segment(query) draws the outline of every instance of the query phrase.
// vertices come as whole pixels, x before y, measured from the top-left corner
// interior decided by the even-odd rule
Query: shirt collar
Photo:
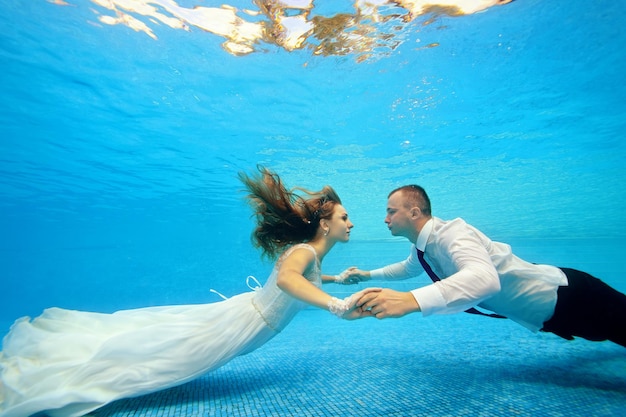
[[[415,244],[416,248],[424,252],[426,244],[433,228],[433,218],[430,218],[424,225],[418,235],[417,240]]]

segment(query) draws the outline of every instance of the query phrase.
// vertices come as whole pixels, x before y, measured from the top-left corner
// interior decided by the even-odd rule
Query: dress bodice
[[[307,244],[299,244],[293,246],[283,253],[278,260],[275,265],[270,276],[264,286],[256,292],[253,302],[254,306],[264,319],[270,328],[276,331],[281,331],[306,304],[281,290],[277,285],[277,280],[278,272],[284,260],[296,249],[303,248],[312,251],[315,256],[315,261],[312,267],[304,272],[304,277],[319,288],[322,285],[320,263],[314,248]]]

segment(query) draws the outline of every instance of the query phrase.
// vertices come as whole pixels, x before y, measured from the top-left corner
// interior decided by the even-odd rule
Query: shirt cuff
[[[446,308],[447,304],[442,294],[435,284],[433,284],[410,291],[420,307],[423,316],[428,316]]]
[[[370,271],[370,279],[375,280],[383,280],[384,278],[384,268],[379,268]]]

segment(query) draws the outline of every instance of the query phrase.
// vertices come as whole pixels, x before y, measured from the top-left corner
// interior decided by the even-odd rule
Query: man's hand
[[[342,316],[343,319],[349,320],[353,320],[366,317],[373,317],[373,315],[370,311],[357,306],[357,302],[366,294],[373,292],[380,291],[380,288],[366,288],[354,294],[349,297],[349,308]]]
[[[370,278],[369,272],[361,270],[353,266],[345,270],[338,275],[335,276],[335,282],[342,284],[354,284],[371,279]]]
[[[377,291],[365,292],[355,304],[365,312],[369,310],[372,315],[379,319],[388,318],[394,318],[401,317],[410,313],[420,311],[418,303],[410,292],[401,292],[389,289],[377,289]]]
[[[340,317],[346,320],[354,320],[367,317],[374,317],[374,315],[368,310],[363,310],[362,308],[358,307],[355,306],[353,309],[349,310]]]

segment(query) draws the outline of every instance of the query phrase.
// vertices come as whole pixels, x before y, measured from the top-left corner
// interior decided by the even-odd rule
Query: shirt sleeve
[[[416,276],[423,272],[421,265],[417,256],[416,250],[414,245],[412,245],[412,249],[407,259],[397,263],[391,264],[381,268],[375,269],[370,271],[370,276],[372,280],[401,280]]]
[[[464,222],[460,224],[453,224],[450,228],[439,231],[438,236],[432,247],[428,248],[442,280],[421,288],[411,291],[419,305],[423,315],[427,316],[433,314],[450,314],[464,311],[476,305],[500,291],[500,280],[495,267],[480,235],[470,228]]]

